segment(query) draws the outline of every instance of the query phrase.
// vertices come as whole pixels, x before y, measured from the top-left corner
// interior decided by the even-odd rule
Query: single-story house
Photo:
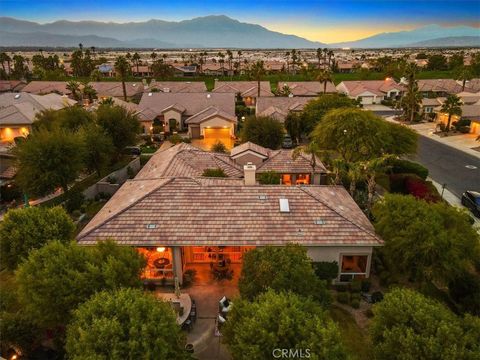
[[[154,78],[148,85],[144,86],[144,92],[150,92],[155,91],[167,93],[196,93],[207,92],[205,82],[199,81],[156,81]]]
[[[74,105],[76,102],[67,97],[52,93],[45,95],[36,95],[23,92],[18,93],[6,93],[0,94],[0,142],[11,142],[17,137],[26,136],[30,133],[32,124],[35,120],[35,116],[42,110],[52,109],[57,110],[65,107]]]
[[[229,93],[240,96],[243,100],[247,106],[255,106],[258,95],[258,81],[223,81],[215,80],[214,90],[213,88],[212,93]],[[269,96],[273,96],[275,95],[271,92],[270,81],[260,81],[260,97]]]
[[[132,65],[131,68],[131,72],[133,76],[140,77],[151,77],[153,74],[149,65],[140,65],[137,67],[136,65]]]
[[[425,117],[430,117],[435,113],[435,109],[440,106],[441,106],[442,102],[439,98],[423,98],[422,100],[421,109],[421,113],[425,119]]]
[[[42,95],[51,93],[55,93],[61,95],[70,95],[71,91],[67,89],[67,82],[61,81],[32,81],[26,85],[21,91],[25,92],[38,95]]]
[[[287,86],[292,96],[302,96],[315,97],[320,94],[324,93],[324,84],[317,81],[303,81],[299,82],[278,82],[277,89],[283,89]],[[326,87],[326,93],[336,93],[337,91],[334,84],[331,82],[327,82]]]
[[[0,93],[7,92],[18,92],[22,90],[26,85],[26,82],[19,80],[0,80]]]
[[[272,117],[279,121],[283,123],[290,112],[301,112],[305,106],[308,102],[312,101],[312,97],[260,97],[256,103],[256,116],[267,116]]]
[[[480,122],[480,103],[475,105],[461,105],[462,116],[452,115],[451,120],[451,124],[458,121],[462,119],[471,120],[470,132],[476,134],[480,135],[480,128],[478,123]],[[441,112],[441,108],[439,106],[436,110],[437,114],[436,119],[438,124],[442,123],[447,125],[448,119],[448,114]]]
[[[311,185],[307,186],[257,185],[254,179],[255,166],[249,163],[242,168],[244,179],[230,178],[209,178],[193,175],[187,176],[165,175],[179,165],[170,163],[179,151],[174,147],[155,154],[146,166],[152,162],[149,171],[140,171],[134,179],[128,181],[121,187],[78,235],[77,240],[81,246],[89,246],[113,238],[119,245],[132,247],[146,256],[148,261],[142,276],[146,281],[160,282],[163,278],[172,282],[176,278],[181,284],[184,271],[189,268],[207,269],[209,265],[220,259],[241,265],[244,253],[256,247],[273,246],[284,246],[289,243],[296,243],[306,247],[308,254],[313,261],[336,261],[339,265],[337,280],[344,282],[369,277],[373,247],[382,246],[382,240],[376,235],[373,227],[361,210],[343,187]],[[162,259],[162,266],[156,265],[158,259]],[[156,171],[160,166],[163,171]],[[186,146],[182,143],[178,148]]]
[[[123,91],[122,82],[116,81],[114,82],[107,81],[103,82],[89,82],[89,85],[91,85],[97,93],[97,96],[99,99],[112,97],[123,99],[124,97]],[[140,99],[140,98],[144,91],[144,86],[142,82],[125,82],[126,91],[128,100],[136,99]]]
[[[384,100],[397,98],[403,92],[403,85],[399,84],[389,77],[384,80],[372,80],[350,81],[343,81],[335,87],[339,93],[345,94],[351,98],[360,100],[361,104],[365,105],[374,104],[379,104]]]
[[[420,79],[422,80],[417,80],[419,93],[420,91],[424,97],[428,97],[432,95],[432,94],[436,97],[446,97],[451,94],[457,94],[462,92],[462,85],[453,79]]]
[[[224,63],[213,62],[209,62],[207,63],[202,65],[201,68],[201,72],[205,75],[225,76],[229,75],[233,75],[234,71],[234,69],[230,70],[228,66]]]
[[[193,65],[189,65],[187,66],[173,66],[174,76],[181,77],[192,77],[196,75],[197,73],[197,66]]]
[[[146,131],[152,127],[156,119],[163,125],[166,132],[171,132],[176,130],[183,131],[188,131],[190,138],[218,138],[233,137],[235,133],[235,128],[237,121],[235,114],[235,98],[234,94],[226,93],[175,93],[150,92],[144,93],[139,104],[140,119],[143,124]]]

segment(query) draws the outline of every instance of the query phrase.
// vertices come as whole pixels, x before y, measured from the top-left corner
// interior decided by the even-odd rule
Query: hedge
[[[391,170],[393,174],[414,174],[418,176],[424,180],[428,177],[429,172],[427,168],[418,163],[400,159],[397,159],[393,162]]]

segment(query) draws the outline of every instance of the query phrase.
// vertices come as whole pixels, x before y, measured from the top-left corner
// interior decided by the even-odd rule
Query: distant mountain
[[[480,37],[472,36],[461,36],[457,37],[448,37],[416,42],[408,45],[408,47],[480,47]]]
[[[94,35],[100,38],[91,38],[92,46],[103,47],[101,38],[119,41],[118,47],[131,47],[132,43],[139,47],[165,47],[170,48],[174,47],[237,48],[312,48],[325,47],[326,45],[319,42],[314,42],[297,36],[271,31],[259,25],[239,22],[226,16],[206,16],[178,22],[172,22],[160,20],[151,20],[144,22],[115,23],[111,22],[83,21],[75,22],[63,20],[46,24],[42,24],[5,17],[0,17],[0,31],[25,35],[22,39],[22,45],[38,46],[37,37],[30,34],[39,32],[50,34],[42,46],[60,46],[62,42],[67,40],[53,36],[70,36],[77,37]],[[0,46],[11,46],[3,36],[0,39]]]
[[[430,25],[408,31],[391,32],[378,34],[364,39],[348,42],[344,42],[333,44],[329,44],[330,47],[368,48],[408,47],[415,43],[433,40],[458,37],[473,37],[480,38],[480,29],[468,26],[444,27],[437,25]],[[439,40],[437,47],[438,46],[443,46]]]

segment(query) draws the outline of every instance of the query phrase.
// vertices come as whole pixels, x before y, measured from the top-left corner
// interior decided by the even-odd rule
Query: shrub
[[[405,177],[405,188],[408,194],[413,195],[415,198],[424,200],[428,202],[438,202],[442,200],[436,189],[431,182],[426,181],[421,179],[416,176],[411,176]]]
[[[183,142],[183,140],[182,136],[178,135],[179,134],[175,134],[168,137],[168,141],[175,145],[179,143]]]
[[[213,152],[220,153],[227,153],[227,149],[224,143],[218,140],[218,141],[213,144],[211,148],[212,153]]]
[[[460,132],[465,134],[470,133],[470,127],[468,126],[462,126],[457,129]]]
[[[391,170],[393,174],[415,174],[424,180],[428,177],[429,172],[427,168],[418,163],[406,160],[399,159],[395,159],[392,164]]]
[[[67,194],[68,197],[66,202],[65,205],[67,212],[71,213],[76,210],[81,209],[79,208],[83,205],[85,198],[85,197],[82,192],[75,190],[74,190]]]
[[[371,281],[368,279],[363,279],[361,282],[361,291],[364,292],[368,292],[370,289],[371,285]]]
[[[224,169],[219,168],[216,168],[212,169],[205,169],[202,175],[202,176],[207,177],[219,177],[223,178],[227,177],[227,176],[223,170]]]
[[[80,210],[78,209],[77,209],[73,211],[72,214],[73,218],[78,219],[82,214]]]
[[[362,284],[360,279],[354,279],[350,284],[350,291],[353,293],[358,293],[362,290],[361,289]]]
[[[462,312],[468,312],[473,315],[480,316],[480,276],[466,272],[462,272],[448,284],[449,292],[450,297],[455,301]]]
[[[260,184],[264,185],[273,184],[280,184],[281,176],[281,174],[280,174],[275,171],[266,171],[268,172],[264,172],[257,175],[257,178]]]
[[[330,281],[336,278],[338,274],[338,268],[339,270],[338,263],[335,261],[331,262],[319,262],[313,263],[314,270],[316,275],[321,279]]]
[[[349,293],[345,292],[339,292],[341,293],[337,293],[337,300],[338,302],[343,304],[347,304],[349,303],[349,299],[350,297]]]
[[[134,170],[129,166],[127,168],[127,175],[129,179],[130,179],[134,178],[135,174]]]
[[[352,308],[358,309],[360,306],[360,300],[356,299],[352,299],[351,303],[350,304]]]
[[[382,301],[384,296],[382,292],[378,291],[377,291],[373,293],[371,298],[373,303],[376,303]]]
[[[346,284],[336,284],[335,286],[335,290],[338,292],[346,292],[348,289],[348,285]]]
[[[458,130],[459,130],[463,127],[470,127],[471,124],[471,120],[467,119],[460,119],[459,121],[452,123],[453,126]]]
[[[367,318],[371,318],[375,315],[374,314],[371,308],[369,308],[365,310],[364,313]]]

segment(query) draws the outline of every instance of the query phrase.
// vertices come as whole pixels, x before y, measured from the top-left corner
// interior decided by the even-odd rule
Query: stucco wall
[[[210,119],[205,121],[200,124],[200,129],[201,135],[204,135],[204,128],[208,127],[217,128],[221,128],[226,127],[230,128],[230,135],[233,136],[234,134],[234,124],[231,122],[220,117],[214,117]]]
[[[166,125],[166,131],[168,132],[170,131],[169,126],[169,120],[171,119],[175,119],[177,122],[177,127],[180,129],[182,129],[181,115],[178,111],[173,110],[169,110],[169,111],[164,112],[164,118]]]
[[[246,165],[249,161],[258,167],[261,164],[263,163],[263,159],[258,156],[255,155],[250,153],[246,153],[234,159],[235,162],[240,165]]]

